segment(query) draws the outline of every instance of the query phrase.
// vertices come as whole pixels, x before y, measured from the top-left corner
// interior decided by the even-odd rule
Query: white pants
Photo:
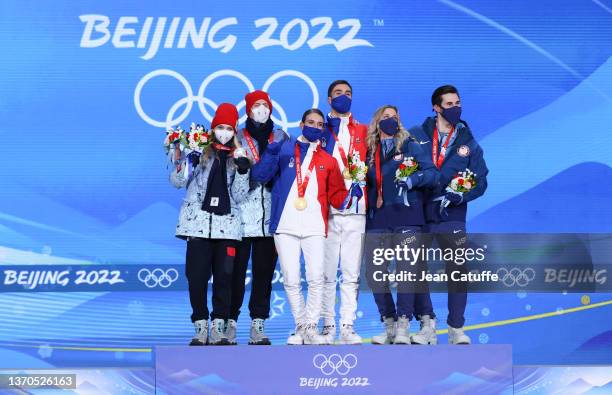
[[[283,277],[284,286],[290,306],[296,325],[309,324],[317,324],[320,317],[323,292],[324,276],[323,267],[325,236],[312,236],[302,237],[286,234],[275,234],[274,238]],[[301,251],[304,255],[306,279],[307,283],[307,299],[305,303],[302,291],[301,279],[300,256]]]
[[[341,302],[340,307],[340,324],[352,325],[356,317],[360,270],[363,248],[363,238],[366,220],[365,215],[347,215],[333,214],[329,216],[328,227],[328,234],[325,246],[325,281],[323,303],[321,314],[325,324],[335,324],[336,279],[339,265],[342,275],[342,281],[340,285]]]

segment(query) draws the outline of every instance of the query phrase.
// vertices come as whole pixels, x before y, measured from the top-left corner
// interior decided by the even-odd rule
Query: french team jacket
[[[326,236],[329,208],[330,204],[337,208],[341,207],[347,195],[347,191],[336,160],[320,147],[320,142],[314,143],[305,142],[293,137],[281,143],[280,153],[273,155],[266,149],[259,163],[251,169],[251,178],[257,182],[266,183],[273,179],[274,183],[272,191],[272,209],[270,227],[270,233],[291,234],[300,237],[319,235]],[[313,173],[310,178],[304,196],[307,202],[307,208],[301,211],[295,208],[294,202],[298,195],[296,176],[295,145],[299,148],[303,180],[312,160],[314,160]]]

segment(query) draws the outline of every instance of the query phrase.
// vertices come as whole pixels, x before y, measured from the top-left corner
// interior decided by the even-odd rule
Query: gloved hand
[[[450,201],[450,205],[454,205],[455,206],[461,204],[463,200],[463,196],[461,193],[457,192],[447,192],[445,196],[446,200]]]
[[[405,180],[397,181],[397,183],[398,187],[402,188],[407,191],[411,189],[412,189],[412,183],[410,179],[410,178],[406,177]]]
[[[267,145],[266,152],[267,152],[272,155],[278,155],[281,149],[282,143],[283,142],[278,141],[276,142],[274,142]]]
[[[188,160],[190,160],[191,164],[193,167],[197,167],[200,161],[200,153],[193,151],[195,152],[191,152],[188,156]]]
[[[238,173],[241,174],[246,174],[250,168],[251,164],[250,160],[246,157],[240,157],[235,159],[234,160],[235,165],[236,163]]]

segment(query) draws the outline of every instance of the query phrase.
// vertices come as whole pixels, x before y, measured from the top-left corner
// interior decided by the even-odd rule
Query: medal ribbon
[[[301,165],[300,154],[300,148],[299,143],[296,142],[295,149],[295,158],[296,178],[298,194],[298,198],[303,198],[309,181],[311,172],[312,172],[315,165],[315,160],[316,148],[313,153],[308,169],[308,174],[302,179]]]
[[[259,154],[257,149],[250,134],[247,129],[243,129],[243,133],[248,145],[251,152],[256,163],[260,160]],[[273,143],[274,141],[274,134],[275,133],[271,132],[268,139],[269,143]]]
[[[438,155],[439,139],[439,135],[438,131],[437,126],[434,128],[434,132],[432,144],[432,161],[439,170],[445,158],[445,154],[455,128],[454,125],[451,129],[449,133],[446,141],[440,152],[439,157]]]
[[[334,132],[332,128],[328,124],[328,128],[335,141],[339,151],[340,156],[344,165],[344,167],[348,167],[348,158],[337,136]],[[348,125],[350,137],[349,150],[349,156],[353,155],[354,150],[355,140],[355,133],[353,125],[351,124]]]

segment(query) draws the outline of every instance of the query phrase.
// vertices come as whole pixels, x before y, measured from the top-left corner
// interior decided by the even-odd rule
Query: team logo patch
[[[457,150],[458,155],[463,156],[461,157],[466,157],[470,154],[470,150],[468,146],[466,145],[461,145]]]
[[[327,143],[325,138],[322,138],[321,141],[322,143],[321,144],[324,149],[326,147],[326,143]]]
[[[358,136],[356,139],[356,143],[359,144],[361,140],[360,139]]]
[[[401,153],[397,154],[393,157],[394,162],[395,161],[399,161],[403,160],[403,154]]]
[[[290,168],[294,167],[294,159],[292,156],[289,161],[288,167],[292,167]]]
[[[319,170],[321,170],[321,171],[325,169],[324,165],[319,165]]]

